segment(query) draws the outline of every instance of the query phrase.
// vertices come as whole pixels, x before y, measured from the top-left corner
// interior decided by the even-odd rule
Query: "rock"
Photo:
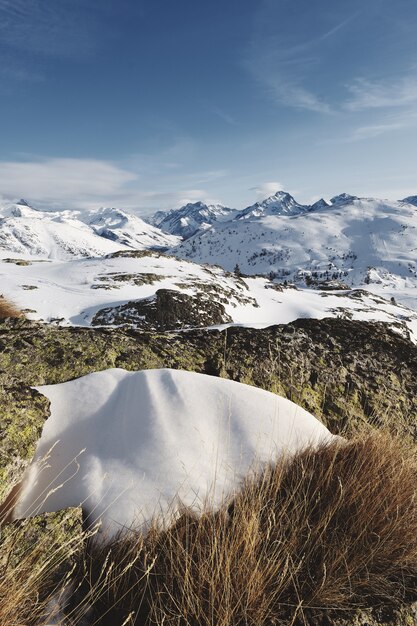
[[[49,415],[49,400],[35,390],[23,385],[18,385],[11,388],[3,385],[1,395],[0,416],[0,505],[12,487],[19,482],[25,468],[33,457],[37,441],[40,437],[45,420]]]
[[[326,614],[309,619],[296,622],[294,626],[305,626],[306,623],[309,626],[417,626],[417,603],[407,603],[400,607],[380,607],[382,608],[366,611],[356,611],[347,616],[342,614]]]
[[[131,301],[123,305],[101,309],[93,318],[92,325],[121,325],[126,324],[149,331],[162,331],[195,327],[204,327],[232,322],[231,317],[226,314],[224,306],[220,303],[213,300],[203,293],[196,296],[192,296],[173,290],[159,289],[154,296],[135,301]]]
[[[29,386],[63,382],[91,372],[113,367],[133,370],[166,367],[190,370],[228,378],[263,388],[283,395],[299,404],[322,420],[335,433],[351,431],[364,422],[389,426],[391,430],[417,438],[417,347],[391,330],[384,324],[336,319],[313,320],[308,319],[260,330],[233,327],[223,331],[198,329],[178,333],[146,332],[129,328],[64,328],[32,322],[24,319],[9,319],[0,323],[0,481],[3,494],[17,482],[31,457],[44,421],[48,416],[48,403]]]
[[[110,367],[120,367],[130,370],[164,367],[180,368],[233,379],[279,393],[296,402],[320,418],[334,433],[354,431],[357,425],[365,422],[387,426],[395,432],[417,439],[417,347],[381,323],[363,322],[340,319],[305,319],[261,330],[232,327],[224,331],[197,329],[177,333],[126,328],[63,328],[22,319],[0,320],[0,500],[19,479],[31,457],[44,422],[49,414],[48,401],[30,386],[61,382]],[[343,615],[320,616],[302,623],[312,626],[417,626],[416,605],[405,605],[401,608]],[[49,516],[40,516],[39,522],[18,523],[0,529],[0,556],[4,559],[4,545],[11,532],[24,532],[28,538],[18,542],[13,558],[18,560],[23,545],[33,545],[48,536],[47,545],[56,545]],[[170,325],[172,319],[154,307],[148,323]],[[186,304],[180,301],[176,315],[185,315]],[[77,529],[72,544],[60,544],[76,546]],[[64,529],[69,522],[63,513]]]

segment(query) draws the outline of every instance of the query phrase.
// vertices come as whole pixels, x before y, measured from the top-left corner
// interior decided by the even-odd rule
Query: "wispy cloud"
[[[2,46],[13,48],[18,52],[24,50],[49,56],[61,56],[82,57],[91,52],[95,47],[98,39],[92,35],[95,28],[94,23],[81,17],[80,12],[84,7],[80,0],[57,2],[47,2],[40,0],[0,0],[0,33]]]
[[[384,134],[405,128],[406,124],[399,122],[394,122],[390,123],[371,124],[366,126],[361,126],[353,130],[346,140],[347,142],[354,141],[358,141],[370,139],[377,137]]]
[[[328,114],[333,112],[332,104],[317,91],[308,86],[312,68],[316,68],[322,64],[322,53],[320,45],[329,40],[355,20],[359,15],[361,11],[356,11],[323,31],[314,37],[291,45],[282,33],[267,37],[262,33],[255,33],[249,51],[244,61],[244,65],[256,80],[265,87],[276,101],[290,107]]]
[[[215,105],[214,105],[210,107],[211,112],[227,124],[231,126],[237,126],[238,124],[237,120],[229,113],[220,107]]]
[[[250,191],[255,191],[257,196],[257,200],[262,200],[272,195],[278,191],[284,190],[284,187],[282,183],[275,181],[269,182],[263,182],[256,186],[250,188]]]
[[[380,81],[374,81],[363,78],[358,78],[351,83],[347,85],[350,96],[345,105],[346,109],[352,111],[359,111],[368,109],[398,107],[403,107],[408,106],[417,102],[417,70],[409,75],[401,78],[393,80],[388,79]]]
[[[386,134],[398,132],[417,127],[417,111],[407,108],[403,110],[399,110],[392,114],[381,111],[376,114],[375,110],[371,116],[369,112],[365,115],[361,112],[360,116],[361,124],[356,123],[356,116],[348,121],[343,125],[340,125],[336,133],[333,129],[331,136],[321,138],[317,144],[323,146],[329,145],[344,144],[371,140]]]
[[[331,113],[331,106],[317,94],[302,85],[303,78],[299,75],[310,61],[306,59],[296,58],[289,60],[286,53],[281,56],[278,50],[273,53],[263,48],[259,51],[255,52],[245,60],[244,64],[256,81],[262,85],[275,101],[293,108],[306,109],[314,112],[325,113]]]

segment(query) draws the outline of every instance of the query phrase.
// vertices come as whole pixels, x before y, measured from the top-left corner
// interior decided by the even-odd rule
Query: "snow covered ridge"
[[[66,259],[76,257],[91,257],[102,256],[123,249],[163,249],[177,245],[181,239],[166,234],[134,215],[117,209],[101,209],[87,212],[75,211],[40,211],[30,207],[24,200],[19,203],[6,205],[0,208],[0,250],[52,259]]]
[[[51,416],[45,424],[32,466],[26,472],[20,497],[15,510],[15,518],[81,505],[91,524],[101,520],[103,534],[108,536],[135,523],[144,523],[145,529],[154,515],[175,516],[182,503],[197,510],[207,506],[216,509],[237,489],[249,471],[259,469],[283,455],[290,455],[305,447],[330,441],[335,438],[316,418],[287,399],[265,391],[232,381],[184,371],[166,369],[129,372],[119,369],[111,369],[65,383],[37,388],[51,400]]]

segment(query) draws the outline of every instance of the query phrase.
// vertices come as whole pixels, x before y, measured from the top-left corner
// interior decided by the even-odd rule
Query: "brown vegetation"
[[[333,443],[318,450],[308,449],[290,461],[268,468],[260,477],[248,479],[232,503],[219,513],[196,515],[186,511],[174,526],[163,531],[154,529],[144,538],[134,533],[121,536],[109,546],[93,545],[83,569],[84,600],[78,595],[74,617],[93,605],[95,624],[118,626],[123,624],[179,626],[263,626],[277,624],[307,624],[324,612],[392,605],[415,597],[417,568],[417,463],[415,447],[380,433],[367,433],[347,443]]]
[[[36,520],[21,520],[0,528],[0,626],[39,626],[51,623],[60,625],[59,614],[72,587],[72,575],[85,542],[86,535],[82,533],[81,523],[77,526],[71,512],[65,512],[56,516],[51,524],[40,518]],[[71,529],[71,533],[63,534],[62,530],[67,523]]]
[[[11,318],[18,318],[23,316],[23,313],[11,302],[5,298],[0,294],[0,319]]]

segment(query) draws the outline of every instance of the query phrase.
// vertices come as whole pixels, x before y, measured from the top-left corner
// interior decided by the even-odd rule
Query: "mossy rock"
[[[10,490],[20,479],[25,468],[31,460],[34,454],[37,442],[40,437],[45,420],[49,415],[49,400],[38,392],[24,385],[11,388],[2,387],[0,410],[0,503],[4,500]]]
[[[52,513],[46,513],[30,518],[19,520],[0,526],[0,567],[4,577],[8,570],[17,573],[28,567],[35,568],[39,571],[39,576],[43,578],[49,578],[48,585],[56,585],[67,577],[73,570],[84,545],[82,522],[82,513],[80,508],[71,508]]]
[[[380,608],[366,611],[361,610],[352,612],[348,615],[342,614],[322,614],[316,617],[308,618],[305,620],[297,621],[293,626],[304,626],[308,623],[308,626],[417,626],[417,603],[408,602],[402,606],[390,607],[385,606]]]
[[[17,319],[0,322],[0,428],[0,494],[8,490],[12,482],[17,481],[31,456],[48,412],[48,402],[28,387],[38,385],[60,383],[92,372],[114,367],[134,370],[167,367],[221,376],[279,393],[304,407],[323,421],[335,433],[351,431],[364,422],[380,426],[387,425],[394,431],[417,439],[417,347],[381,323],[376,323],[331,319],[316,320],[304,319],[289,324],[260,329],[230,327],[225,331],[197,329],[179,332],[146,332],[130,328],[65,328]]]

